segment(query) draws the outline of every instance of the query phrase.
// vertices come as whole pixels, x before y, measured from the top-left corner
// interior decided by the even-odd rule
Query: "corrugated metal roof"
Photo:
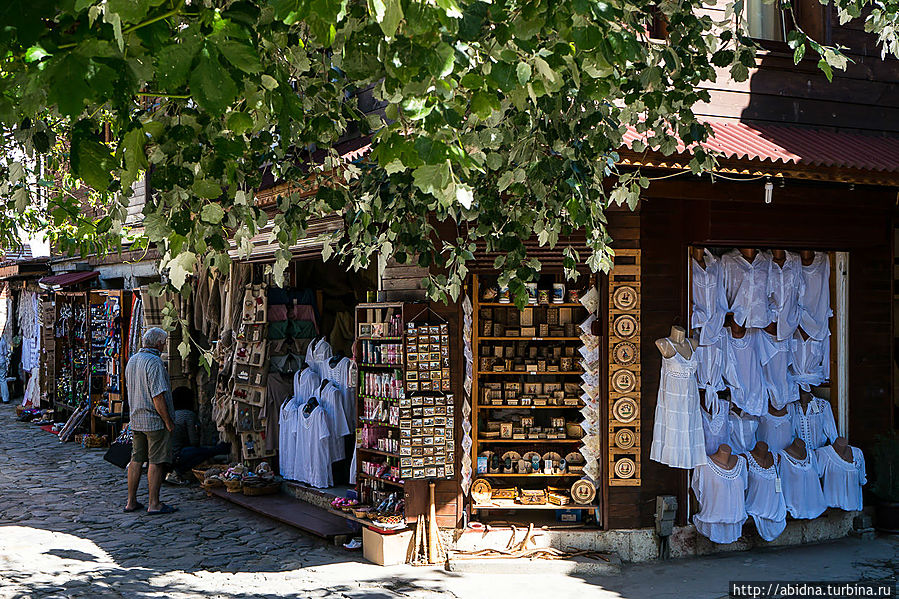
[[[899,138],[815,129],[793,126],[731,121],[708,121],[714,134],[703,146],[711,150],[719,152],[726,158],[808,166],[847,168],[884,172],[899,172]],[[629,148],[634,140],[645,140],[645,136],[630,126],[623,138]],[[680,143],[677,151],[684,154],[686,147]]]
[[[38,282],[42,288],[47,289],[57,290],[87,282],[99,277],[100,273],[97,271],[79,271],[50,276],[41,278]]]
[[[311,219],[307,228],[306,236],[290,248],[295,258],[311,258],[320,255],[323,245],[322,240],[318,237],[324,234],[341,230],[344,222],[340,216],[327,216],[321,218]],[[264,227],[260,232],[251,239],[252,249],[249,257],[240,257],[237,246],[232,237],[230,243],[229,256],[234,260],[255,261],[269,261],[273,259],[275,252],[279,247],[278,241],[272,241],[272,223]]]

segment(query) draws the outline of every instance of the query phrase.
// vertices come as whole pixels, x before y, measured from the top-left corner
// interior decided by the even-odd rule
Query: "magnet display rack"
[[[609,376],[609,409],[608,430],[609,440],[608,473],[610,486],[639,486],[641,482],[641,404],[641,363],[640,359],[641,315],[641,269],[639,249],[615,249],[615,266],[609,274],[608,294],[609,316],[608,346]]]
[[[525,489],[567,488],[583,476],[583,472],[546,473],[542,472],[518,473],[516,465],[512,465],[513,472],[505,472],[502,456],[511,449],[523,456],[530,451],[543,455],[550,451],[558,452],[563,458],[571,452],[578,452],[582,437],[553,438],[486,438],[484,433],[494,435],[496,431],[484,431],[483,426],[498,411],[515,411],[533,418],[534,426],[546,427],[552,417],[562,417],[567,422],[581,423],[582,401],[571,402],[582,393],[564,393],[566,404],[552,405],[558,398],[540,398],[529,404],[521,405],[521,401],[506,397],[505,384],[520,385],[523,392],[528,383],[559,383],[564,390],[565,383],[580,385],[583,370],[580,365],[581,355],[575,350],[573,359],[551,366],[541,363],[524,365],[508,364],[509,353],[515,356],[517,347],[529,352],[535,347],[538,354],[541,348],[578,348],[582,345],[577,326],[587,317],[587,311],[580,302],[530,304],[528,308],[534,320],[519,327],[510,335],[485,321],[485,314],[495,315],[517,309],[514,304],[498,302],[499,298],[483,301],[482,297],[486,284],[480,275],[473,276],[472,358],[474,374],[472,384],[472,478],[490,480],[493,488],[515,486]],[[472,511],[495,510],[595,510],[596,505],[579,505],[572,502],[562,506],[551,503],[529,505],[508,501],[493,500],[488,504],[478,505],[472,501]],[[569,309],[575,330],[559,334],[559,322],[554,327],[556,334],[550,335],[548,312],[552,309]],[[501,472],[477,473],[477,457],[486,451],[492,451],[500,457]],[[488,369],[486,362],[492,358],[502,363]],[[503,383],[503,389],[497,391],[495,383]]]
[[[407,312],[412,304],[397,302],[360,303],[356,306],[354,355],[358,372],[356,445],[357,455],[357,483],[362,503],[376,504],[385,496],[404,488],[404,481],[399,475],[400,466],[399,401],[404,395],[405,365],[403,343]],[[386,465],[386,470],[379,475],[365,470],[373,465]]]

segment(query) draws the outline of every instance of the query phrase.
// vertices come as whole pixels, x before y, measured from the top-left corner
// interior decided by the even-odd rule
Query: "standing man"
[[[133,447],[131,461],[128,468],[128,499],[124,512],[133,512],[143,508],[136,498],[143,463],[149,462],[148,475],[149,499],[148,514],[169,514],[177,509],[160,502],[159,493],[166,471],[172,462],[171,435],[175,428],[173,418],[174,410],[169,377],[166,366],[160,356],[165,347],[168,335],[165,330],[155,327],[144,332],[142,339],[142,348],[129,359],[126,367],[125,374],[130,412],[130,422],[133,438]]]

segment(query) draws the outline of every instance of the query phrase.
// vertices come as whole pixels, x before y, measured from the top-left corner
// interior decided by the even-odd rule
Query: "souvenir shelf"
[[[54,354],[56,378],[55,407],[64,410],[74,410],[84,407],[89,400],[91,409],[91,433],[99,433],[107,422],[121,419],[126,410],[124,399],[124,369],[127,359],[125,338],[130,306],[123,302],[123,292],[119,290],[57,292],[55,299]]]
[[[404,485],[400,477],[399,402],[404,397],[405,359],[403,348],[405,321],[404,314],[408,305],[403,303],[364,303],[356,306],[356,336],[354,355],[358,370],[357,416],[356,439],[358,488],[361,502],[375,506]]]
[[[580,324],[588,318],[590,312],[574,297],[570,300],[558,280],[551,281],[557,296],[539,290],[522,312],[512,303],[500,300],[498,291],[489,287],[491,279],[475,276],[473,281],[472,358],[474,374],[472,388],[472,453],[473,465],[472,510],[517,510],[596,509],[595,501],[577,503],[566,495],[583,475],[584,458],[579,450],[583,435],[581,411],[584,407],[581,376],[584,372]],[[541,287],[551,286],[546,277]],[[551,500],[561,497],[561,503]]]

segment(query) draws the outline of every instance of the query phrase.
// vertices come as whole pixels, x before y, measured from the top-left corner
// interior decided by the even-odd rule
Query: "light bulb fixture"
[[[765,204],[771,204],[773,200],[773,190],[774,186],[772,182],[771,183],[770,178],[766,182],[764,187],[765,193],[764,198]]]

